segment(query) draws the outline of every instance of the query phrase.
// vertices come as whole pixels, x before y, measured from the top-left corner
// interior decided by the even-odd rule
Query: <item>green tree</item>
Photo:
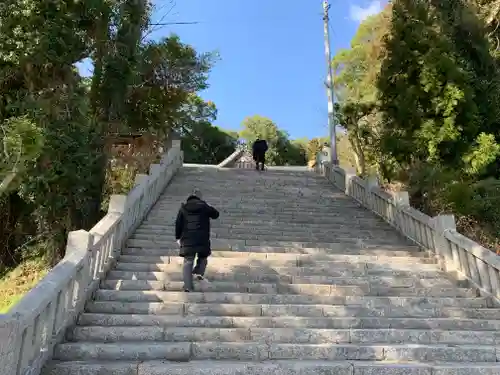
[[[361,23],[349,49],[343,49],[338,52],[332,62],[336,75],[335,81],[337,90],[340,94],[336,112],[337,123],[346,129],[347,133],[346,139],[351,146],[346,147],[346,152],[351,154],[358,174],[364,175],[370,170],[374,169],[380,171],[386,169],[388,162],[387,157],[382,154],[378,145],[378,140],[381,129],[381,115],[378,110],[379,92],[376,79],[379,74],[386,52],[384,38],[389,31],[391,23],[391,13],[392,7],[389,3],[381,13],[370,17]]]
[[[370,103],[376,102],[378,98],[378,90],[376,84],[376,79],[380,71],[382,62],[385,55],[385,46],[383,42],[385,36],[389,32],[389,28],[391,23],[391,11],[392,7],[389,3],[381,13],[371,16],[361,23],[356,33],[351,42],[350,48],[346,49],[340,49],[334,57],[332,63],[335,74],[335,86],[340,102],[349,101],[353,102]]]
[[[217,114],[217,110],[215,106],[212,102],[206,102],[197,95],[191,95],[187,103],[183,106],[182,115],[176,121],[182,136],[183,148],[185,161],[189,163],[212,164],[218,164],[234,152],[238,139],[232,135],[213,125],[212,122],[216,120]]]
[[[378,154],[376,151],[377,145],[376,135],[373,129],[373,119],[369,117],[373,115],[376,108],[373,103],[345,102],[342,104],[336,104],[335,114],[338,122],[344,126],[347,130],[347,138],[351,146],[352,153],[354,157],[357,172],[360,176],[364,176],[369,172],[370,166],[375,164],[374,156]]]
[[[95,26],[95,19],[102,6],[100,2],[86,4],[76,1],[60,1],[46,2],[13,0],[0,4],[0,112],[0,126],[4,131],[0,135],[4,159],[1,172],[4,182],[9,182],[0,203],[0,221],[3,225],[0,234],[0,268],[16,263],[21,258],[20,245],[36,236],[52,241],[51,248],[57,259],[64,248],[65,232],[82,226],[81,215],[88,208],[85,204],[101,197],[91,187],[92,178],[82,173],[75,176],[75,171],[91,171],[94,163],[92,148],[92,129],[86,110],[85,92],[80,89],[80,78],[72,65],[89,54],[93,41],[91,34]],[[76,158],[65,153],[69,148],[86,157]],[[76,187],[83,189],[75,194]]]
[[[129,129],[147,131],[163,136],[173,127],[180,127],[183,125],[178,121],[190,108],[193,103],[189,102],[195,93],[208,87],[207,83],[208,75],[214,61],[214,55],[209,53],[200,55],[190,46],[181,42],[178,36],[174,35],[159,41],[153,41],[141,46],[139,53],[139,62],[134,84],[131,88],[127,102],[126,123]]]
[[[266,140],[269,148],[266,154],[266,163],[270,165],[306,165],[305,152],[300,150],[296,145],[292,144],[287,133],[279,129],[275,123],[271,119],[257,115],[244,119],[240,135],[250,147],[257,138]]]
[[[478,160],[480,145],[491,148],[486,141],[497,128],[500,93],[498,89],[498,71],[492,62],[486,37],[481,37],[473,14],[458,1],[431,2],[423,1],[399,0],[394,2],[390,36],[386,38],[387,57],[384,61],[377,84],[380,92],[380,100],[384,121],[381,143],[383,151],[392,155],[403,168],[409,168],[415,163],[422,162],[438,164],[452,168],[483,170],[498,157],[494,154],[488,159]],[[473,36],[473,44],[464,37],[467,29]]]

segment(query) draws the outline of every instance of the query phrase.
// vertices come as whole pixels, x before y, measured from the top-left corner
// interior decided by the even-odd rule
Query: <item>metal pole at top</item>
[[[334,165],[338,165],[336,137],[336,131],[334,109],[334,95],[333,74],[331,52],[330,48],[329,27],[329,13],[330,5],[328,4],[328,0],[323,0],[324,18],[323,16],[324,24],[324,33],[325,55],[327,66],[327,82],[326,80],[328,103],[328,119],[331,148],[331,163]]]

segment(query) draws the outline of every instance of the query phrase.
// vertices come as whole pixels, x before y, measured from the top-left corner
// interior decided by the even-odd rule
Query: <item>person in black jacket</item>
[[[256,169],[259,170],[259,164],[260,166],[260,170],[264,171],[265,155],[266,151],[268,150],[268,146],[266,141],[259,138],[258,137],[254,143],[253,142],[252,148],[253,158],[256,164]]]
[[[202,195],[200,191],[196,189],[187,199],[186,203],[182,204],[177,216],[175,226],[175,237],[180,247],[180,256],[184,258],[183,271],[184,287],[184,291],[189,292],[193,290],[193,274],[198,281],[204,280],[204,275],[207,265],[207,258],[211,255],[210,236],[210,219],[217,219],[219,216],[219,212],[202,200]],[[197,255],[196,265],[193,269],[194,261]]]

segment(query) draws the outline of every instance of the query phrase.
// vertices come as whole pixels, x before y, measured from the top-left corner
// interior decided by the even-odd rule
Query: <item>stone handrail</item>
[[[63,340],[66,330],[73,325],[83,309],[86,302],[96,290],[101,279],[114,264],[124,243],[145,217],[183,162],[183,154],[180,147],[180,141],[174,140],[169,150],[161,156],[160,163],[151,165],[149,175],[137,175],[134,188],[128,195],[112,195],[106,216],[88,232],[83,230],[69,232],[65,256],[38,285],[25,295],[21,300],[8,314],[0,316],[0,375],[38,375],[46,361],[51,357],[54,345]]]
[[[236,149],[233,153],[220,163],[216,166],[219,168],[228,168],[232,166],[241,155],[245,152],[244,148],[240,148],[242,147]]]
[[[338,188],[381,217],[408,238],[422,247],[434,253],[444,270],[451,272],[456,271],[459,275],[468,279],[472,286],[478,288],[482,295],[491,296],[500,301],[500,258],[496,254],[463,235],[457,232],[454,215],[442,215],[431,217],[415,209],[410,206],[408,193],[404,191],[396,192],[390,192],[379,187],[377,178],[370,178],[364,179],[357,177],[355,172],[342,169],[329,163],[322,163],[316,166],[316,171],[324,176]]]

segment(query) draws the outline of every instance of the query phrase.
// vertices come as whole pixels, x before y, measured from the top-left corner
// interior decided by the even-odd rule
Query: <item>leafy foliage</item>
[[[266,154],[266,163],[270,165],[305,165],[306,161],[305,150],[301,149],[300,146],[291,142],[287,133],[279,129],[273,121],[267,118],[257,115],[245,118],[242,124],[242,129],[239,135],[250,145],[258,138],[266,140],[269,148]]]
[[[127,103],[127,124],[130,129],[144,128],[156,133],[166,134],[174,122],[179,124],[179,118],[185,119],[186,115],[184,106],[195,93],[207,87],[208,74],[215,57],[211,54],[198,55],[191,46],[183,44],[175,35],[157,42],[150,42],[142,46],[139,51],[140,61],[133,86],[130,91]]]
[[[101,208],[110,193],[124,193],[131,186],[137,166],[118,163],[119,169],[111,170],[111,151],[117,134],[135,132],[149,134],[150,146],[161,144],[171,129],[179,129],[180,120],[193,126],[205,144],[203,126],[211,127],[212,117],[194,118],[195,112],[185,110],[192,107],[189,100],[198,91],[206,87],[208,74],[213,62],[212,55],[201,55],[174,35],[161,41],[143,43],[143,38],[148,27],[151,3],[146,0],[62,1],[9,0],[0,4],[0,150],[2,154],[0,165],[0,271],[26,259],[24,252],[31,252],[43,247],[44,259],[53,264],[63,255],[67,232],[79,228],[90,229],[102,216]],[[94,71],[91,79],[82,79],[74,67],[75,63],[89,57],[94,61]],[[215,149],[222,138],[215,137],[210,148]]]
[[[360,27],[349,49],[341,51],[333,61],[337,74],[336,82],[341,93],[336,119],[347,129],[349,139],[357,157],[361,155],[371,160],[368,164],[375,164],[379,172],[388,181],[399,180],[409,190],[413,204],[432,215],[450,211],[459,215],[459,225],[469,235],[490,245],[497,245],[499,241],[491,237],[500,235],[499,214],[495,208],[498,198],[498,180],[500,169],[500,78],[498,44],[498,18],[500,3],[496,0],[394,0],[380,14],[366,20]]]
[[[221,162],[231,154],[235,150],[238,140],[238,134],[230,134],[211,124],[217,118],[217,110],[214,103],[206,102],[197,95],[190,95],[188,100],[182,107],[180,111],[181,114],[176,121],[182,138],[185,161],[189,163],[196,163],[217,164]]]

